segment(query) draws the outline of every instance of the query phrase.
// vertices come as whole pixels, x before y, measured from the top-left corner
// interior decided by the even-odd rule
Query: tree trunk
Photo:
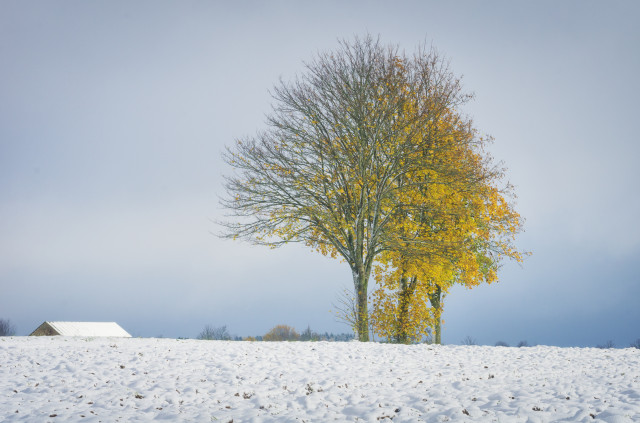
[[[432,306],[435,310],[435,344],[441,344],[441,299],[442,291],[440,286],[436,284],[436,290],[431,294],[429,294],[429,298]]]
[[[417,281],[417,277],[408,278],[403,276],[400,281],[400,289],[399,308],[396,332],[396,342],[403,343],[409,343],[409,338],[407,328],[409,320],[409,306],[410,300],[415,290]]]
[[[357,220],[354,243],[355,247],[354,256],[354,264],[352,268],[356,298],[356,327],[358,340],[362,342],[369,342],[369,324],[368,301],[368,283],[371,270],[372,257],[370,257],[365,253],[364,242],[365,237],[364,230],[364,219],[360,215]]]
[[[369,320],[367,290],[366,281],[364,284],[360,283],[356,288],[356,327],[358,340],[362,342],[369,342]]]
[[[365,342],[369,342],[369,323],[368,300],[368,283],[371,270],[368,264],[356,262],[356,265],[352,267],[352,271],[356,301],[355,318],[355,328],[359,341]]]
[[[408,316],[408,286],[406,277],[402,277],[400,280],[400,290],[399,303],[398,318],[396,322],[396,342],[401,343],[407,343],[407,338],[406,327]]]

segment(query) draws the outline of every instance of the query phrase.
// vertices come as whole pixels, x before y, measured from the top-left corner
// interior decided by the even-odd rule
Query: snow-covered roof
[[[122,328],[116,322],[44,322],[30,335],[46,335],[77,336],[100,337],[131,337],[131,335]]]

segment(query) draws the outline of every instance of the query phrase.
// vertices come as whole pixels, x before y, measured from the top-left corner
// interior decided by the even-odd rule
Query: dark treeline
[[[315,341],[346,342],[355,339],[354,334],[346,333],[340,333],[336,334],[327,332],[322,333],[314,331],[309,326],[303,331],[299,333],[292,327],[285,325],[278,325],[274,327],[265,334],[261,335],[243,337],[230,334],[226,325],[215,327],[207,324],[204,329],[198,334],[197,339],[208,340],[222,340],[245,341]]]

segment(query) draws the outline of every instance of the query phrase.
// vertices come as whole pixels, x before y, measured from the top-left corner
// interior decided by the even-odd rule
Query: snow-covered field
[[[241,342],[156,339],[35,337],[0,338],[0,420],[39,422],[118,422],[160,420],[199,422],[299,422],[352,421],[435,422],[448,421],[525,422],[640,422],[640,350],[540,347],[518,348],[470,346],[391,345],[370,343],[295,342],[291,343]]]

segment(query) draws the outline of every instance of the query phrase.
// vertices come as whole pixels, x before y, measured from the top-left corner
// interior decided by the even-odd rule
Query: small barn
[[[131,335],[122,328],[116,322],[44,322],[35,330],[29,336],[74,336],[97,337],[131,337]]]

